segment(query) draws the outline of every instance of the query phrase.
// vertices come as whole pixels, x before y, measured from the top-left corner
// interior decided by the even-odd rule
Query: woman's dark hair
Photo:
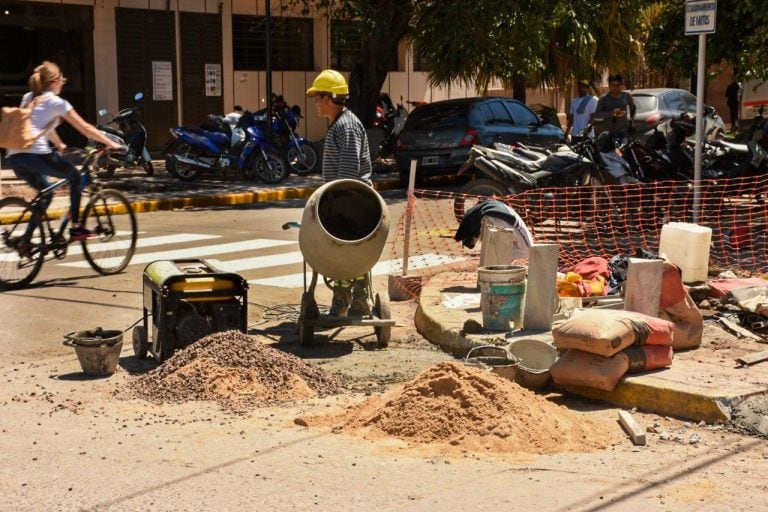
[[[622,75],[618,74],[611,74],[613,75],[609,75],[608,80],[609,83],[616,82],[623,84],[623,79]]]

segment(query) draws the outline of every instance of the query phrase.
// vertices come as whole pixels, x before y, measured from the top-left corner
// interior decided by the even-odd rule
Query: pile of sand
[[[333,426],[339,430],[366,435],[376,434],[396,437],[413,443],[446,443],[470,450],[483,450],[499,452],[520,452],[542,454],[564,451],[586,451],[603,448],[619,438],[620,432],[615,422],[593,420],[553,402],[493,373],[454,362],[443,362],[422,373],[398,390],[382,397],[373,397],[345,411],[342,415],[301,418],[295,419],[297,424],[311,426]]]
[[[228,331],[209,335],[176,352],[160,366],[132,381],[133,395],[157,403],[213,400],[219,402],[225,409],[242,410],[251,407],[336,393],[343,385],[342,378],[308,364],[296,356],[280,351],[262,343],[259,337],[247,335],[237,331]]]

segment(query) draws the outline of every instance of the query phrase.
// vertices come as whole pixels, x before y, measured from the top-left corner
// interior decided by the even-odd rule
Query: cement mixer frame
[[[315,327],[330,328],[337,328],[351,326],[373,327],[379,347],[387,347],[391,337],[391,329],[396,323],[391,317],[389,296],[387,292],[373,292],[372,273],[368,271],[367,288],[367,293],[373,304],[371,315],[359,317],[339,317],[326,314],[321,314],[314,295],[319,275],[318,271],[313,271],[309,284],[307,284],[307,262],[304,260],[304,291],[301,298],[301,303],[298,321],[298,332],[301,344],[305,346],[311,346],[314,338]],[[325,285],[332,289],[331,280],[324,277]]]

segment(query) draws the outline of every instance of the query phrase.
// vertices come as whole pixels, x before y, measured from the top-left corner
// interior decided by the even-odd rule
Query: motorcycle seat
[[[749,153],[749,148],[747,144],[735,143],[730,142],[718,139],[718,140],[709,141],[710,144],[716,147],[719,147],[731,150],[732,151],[742,153]]]

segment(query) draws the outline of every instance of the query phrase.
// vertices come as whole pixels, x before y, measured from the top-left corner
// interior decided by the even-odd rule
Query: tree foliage
[[[717,5],[716,33],[707,35],[706,60],[707,65],[729,61],[744,78],[763,79],[768,78],[768,51],[765,46],[768,39],[768,11],[764,0],[718,0]],[[696,72],[698,53],[698,36],[685,36],[685,0],[672,0],[667,2],[659,2],[660,8],[658,15],[651,25],[645,45],[645,53],[648,65],[652,68],[664,71],[670,81],[692,76]]]

